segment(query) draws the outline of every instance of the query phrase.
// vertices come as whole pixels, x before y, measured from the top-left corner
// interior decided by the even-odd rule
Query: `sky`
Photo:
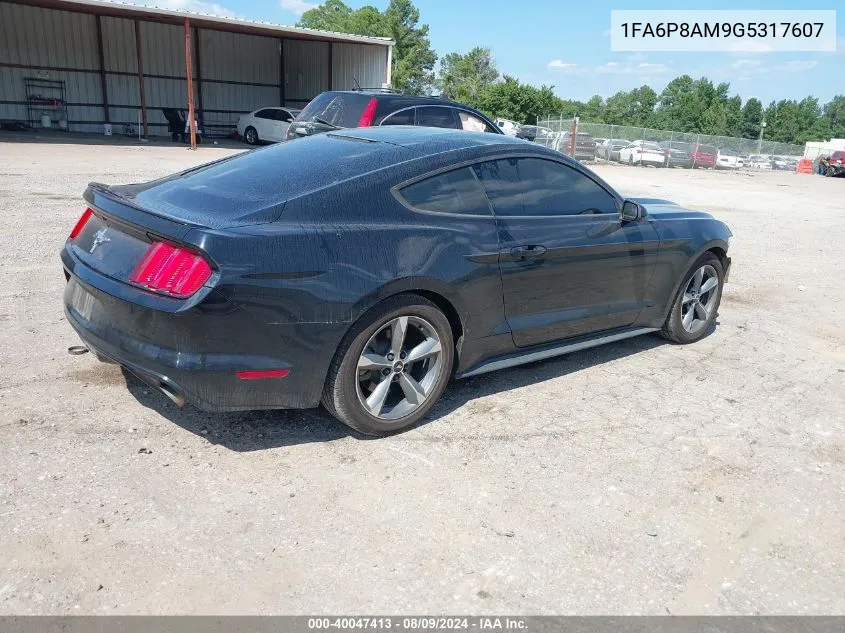
[[[552,0],[414,0],[420,11],[420,22],[429,25],[431,45],[440,57],[451,52],[465,53],[475,46],[490,47],[499,72],[516,76],[523,82],[552,85],[559,96],[566,99],[586,100],[596,94],[606,98],[619,91],[649,85],[658,93],[677,75],[706,76],[716,83],[727,81],[731,86],[731,94],[738,94],[745,100],[754,96],[766,104],[773,100],[803,98],[811,94],[824,103],[837,94],[845,94],[845,8],[837,12],[837,53],[808,52],[730,53],[708,52],[660,53],[615,53],[610,50],[610,8],[641,9],[671,9],[694,8],[682,2],[628,2],[620,6],[599,2],[570,3]],[[199,0],[133,0],[137,3],[293,25],[302,13],[316,5],[306,0],[218,0],[212,3]],[[802,5],[782,0],[737,3],[719,0],[711,0],[703,4],[696,3],[695,9],[835,9],[836,4]],[[354,8],[369,4],[383,10],[389,0],[344,0]]]

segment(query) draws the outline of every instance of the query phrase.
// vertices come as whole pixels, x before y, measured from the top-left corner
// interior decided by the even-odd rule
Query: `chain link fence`
[[[687,152],[694,157],[697,153],[714,155],[719,152],[741,159],[733,162],[733,166],[741,163],[743,168],[794,169],[804,152],[804,146],[770,141],[661,130],[635,126],[624,126],[581,122],[577,123],[576,142],[572,143],[572,130],[576,128],[574,119],[546,117],[538,119],[538,134],[535,141],[564,153],[570,153],[575,145],[575,157],[582,160],[619,160],[619,150],[632,141],[644,141],[657,143],[666,150]],[[596,141],[596,149],[593,154],[589,148],[589,140]],[[608,139],[611,143],[602,145]],[[714,165],[701,164],[706,167]]]

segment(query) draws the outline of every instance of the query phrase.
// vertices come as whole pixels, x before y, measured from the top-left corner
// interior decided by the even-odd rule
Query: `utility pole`
[[[760,131],[758,141],[758,147],[757,151],[758,155],[762,155],[762,141],[765,127],[767,125],[764,119],[761,123]]]

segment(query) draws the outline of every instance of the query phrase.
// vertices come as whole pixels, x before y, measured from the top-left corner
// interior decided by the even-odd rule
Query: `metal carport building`
[[[28,0],[20,2],[0,1],[0,120],[39,124],[41,116],[48,114],[55,126],[78,132],[102,132],[106,122],[119,134],[132,126],[151,136],[167,134],[167,124],[160,108],[169,107],[187,110],[187,52],[191,51],[194,103],[206,128],[225,130],[233,128],[239,115],[265,106],[282,105],[300,107],[324,90],[389,85],[393,41],[387,38],[357,36],[97,0]]]

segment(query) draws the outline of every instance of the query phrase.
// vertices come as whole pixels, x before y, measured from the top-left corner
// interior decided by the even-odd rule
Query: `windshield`
[[[372,96],[364,94],[324,92],[313,99],[302,111],[297,118],[296,122],[313,122],[317,119],[334,126],[346,128],[357,127],[361,116]]]

